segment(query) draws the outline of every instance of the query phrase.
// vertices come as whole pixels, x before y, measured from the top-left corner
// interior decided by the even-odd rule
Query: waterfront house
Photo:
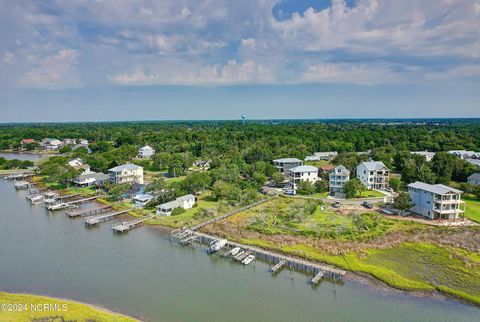
[[[109,169],[110,181],[115,184],[126,183],[138,183],[143,184],[144,180],[143,167],[133,164],[125,164]]]
[[[46,138],[42,140],[41,146],[46,150],[57,150],[62,146],[62,142],[60,140],[52,138]]]
[[[274,165],[281,173],[286,174],[288,169],[303,165],[304,163],[303,161],[296,158],[284,158],[280,159],[273,160]]]
[[[435,152],[423,151],[412,151],[411,154],[424,156],[427,162],[430,162],[432,160],[436,153]]]
[[[87,172],[89,173],[83,173],[78,176],[73,180],[74,184],[78,185],[79,186],[103,186],[104,182],[109,181],[110,177],[108,174],[92,172]]]
[[[329,192],[340,193],[344,193],[344,187],[346,183],[350,180],[350,171],[347,169],[342,165],[338,165],[330,172],[329,177]]]
[[[192,209],[195,203],[195,196],[191,194],[189,194],[184,196],[176,198],[175,200],[159,205],[156,208],[156,214],[159,215],[170,216],[173,210],[177,208],[181,207],[184,209]]]
[[[306,165],[303,165],[288,169],[286,173],[286,177],[290,180],[291,183],[296,183],[299,181],[307,181],[313,183],[314,183],[319,180],[318,175],[318,168],[313,166]]]
[[[329,161],[336,157],[338,154],[338,152],[336,151],[329,151],[327,152],[316,152],[312,155],[306,157],[305,160],[306,161],[314,161],[327,160]]]
[[[480,186],[480,173],[474,173],[468,177],[468,183],[473,185]]]
[[[22,147],[24,147],[26,145],[35,143],[37,142],[33,139],[29,138],[25,139],[22,139],[21,142]]]
[[[140,208],[144,208],[150,201],[154,199],[154,196],[150,194],[137,194],[133,197],[133,201],[135,205],[135,207]]]
[[[368,162],[363,162],[358,165],[356,171],[356,176],[364,186],[368,189],[380,190],[384,190],[388,187],[389,177],[389,169],[385,166],[383,162],[379,161],[366,161]]]
[[[465,209],[465,202],[461,200],[462,191],[445,185],[439,184],[434,185],[416,181],[418,182],[408,184],[408,193],[414,205],[411,209],[411,211],[427,218],[432,219],[458,219],[460,215],[464,213]]]
[[[138,151],[138,158],[144,159],[148,159],[152,157],[155,153],[155,150],[151,147],[147,145],[143,147],[141,147]]]

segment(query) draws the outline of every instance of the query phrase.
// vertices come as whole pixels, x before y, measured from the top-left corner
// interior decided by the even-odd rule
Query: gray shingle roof
[[[331,173],[340,174],[338,175],[349,176],[351,172],[342,165],[337,165],[331,172]]]
[[[434,185],[422,182],[417,181],[417,182],[409,184],[408,187],[410,187],[442,195],[451,192],[458,193],[462,193],[462,191],[442,184],[436,184]]]
[[[191,199],[193,198],[194,200],[195,196],[191,194],[187,194],[189,195],[185,195],[177,198],[176,200],[182,201],[186,201]]]
[[[303,172],[301,173],[308,172],[317,172],[318,170],[318,168],[313,166],[305,165],[301,165],[303,166],[299,166],[289,169],[290,172]]]
[[[282,159],[277,159],[272,161],[277,162],[290,163],[297,162],[303,162],[303,161],[296,158],[280,158]]]

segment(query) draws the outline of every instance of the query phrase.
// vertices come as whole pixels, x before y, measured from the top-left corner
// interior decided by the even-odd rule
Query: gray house
[[[468,177],[468,183],[472,184],[473,185],[480,186],[480,173],[475,173]]]
[[[273,162],[274,166],[282,172],[282,173],[287,174],[287,170],[298,166],[302,166],[304,163],[303,161],[296,158],[281,158],[283,159],[279,159],[273,160]]]
[[[344,192],[344,186],[350,179],[350,171],[347,169],[342,165],[337,165],[329,174],[329,191],[337,193],[337,192],[342,193]]]
[[[462,191],[445,185],[439,184],[433,185],[417,181],[408,185],[408,192],[414,205],[411,211],[430,219],[458,219],[465,210],[465,202],[461,200]]]

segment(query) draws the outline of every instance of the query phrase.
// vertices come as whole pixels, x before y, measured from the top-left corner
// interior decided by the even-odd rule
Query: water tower
[[[242,121],[242,125],[245,125],[245,122],[246,116],[244,115],[241,116]]]

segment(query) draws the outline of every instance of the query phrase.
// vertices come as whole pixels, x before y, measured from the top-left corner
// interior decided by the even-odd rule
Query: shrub
[[[173,209],[173,210],[171,214],[173,216],[179,215],[184,213],[185,211],[186,210],[182,207],[180,207]]]

